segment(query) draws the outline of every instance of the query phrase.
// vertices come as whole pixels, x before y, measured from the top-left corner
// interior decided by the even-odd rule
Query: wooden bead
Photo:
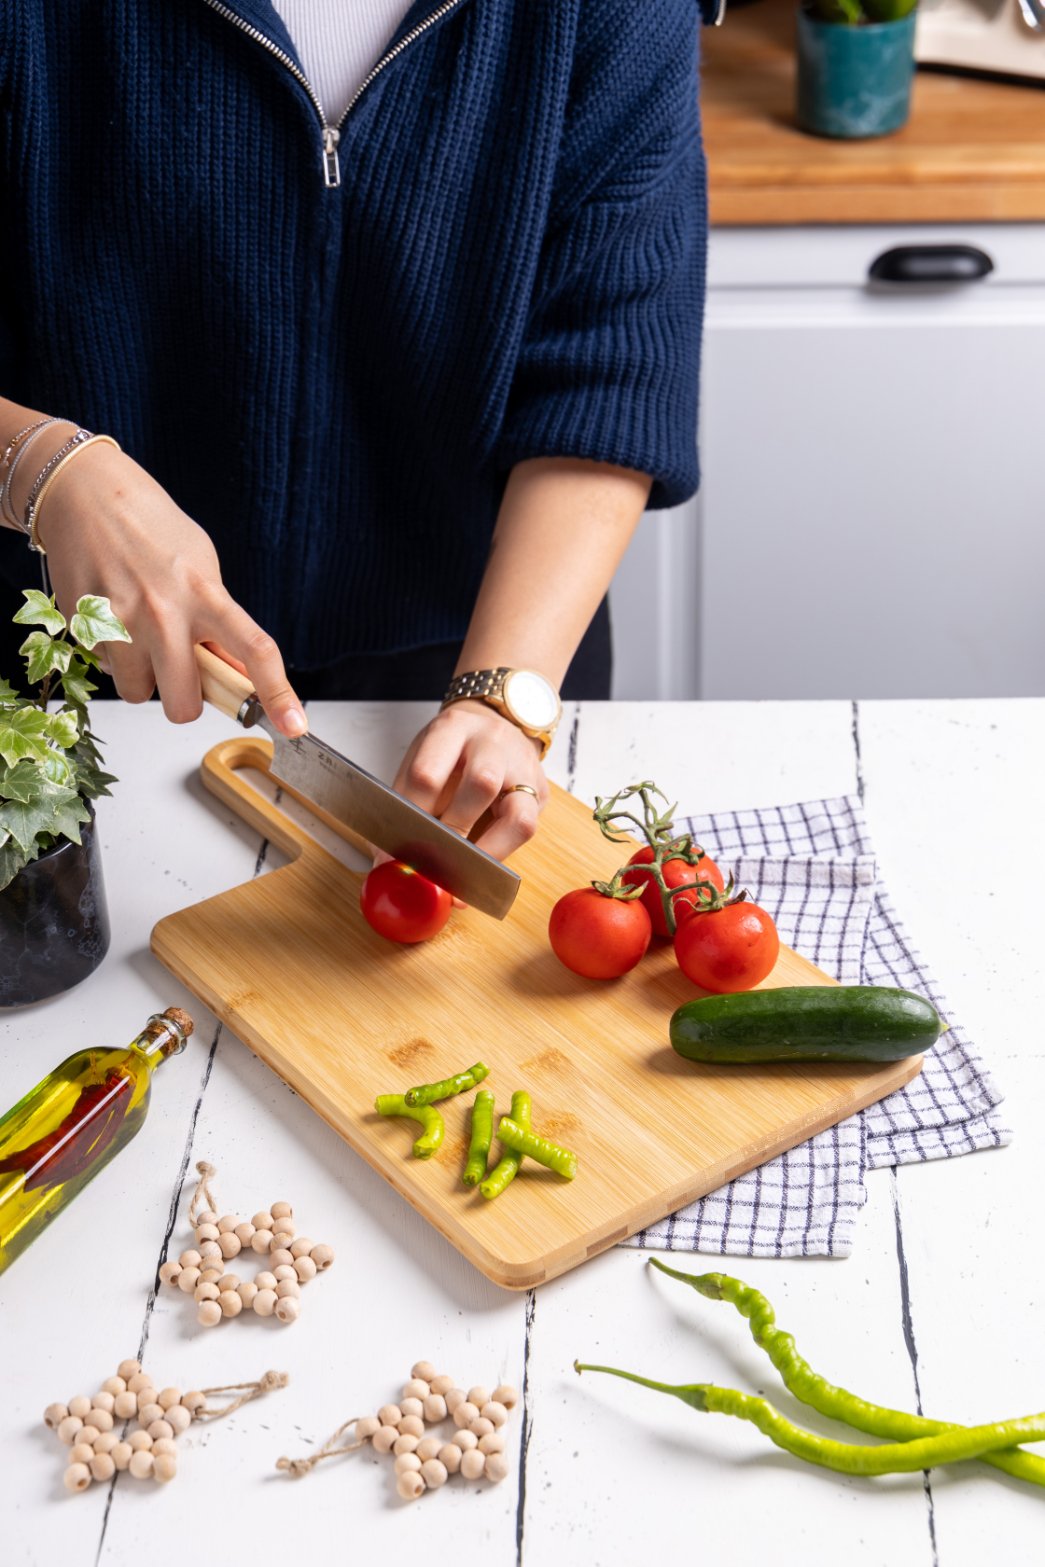
[[[399,1438],[399,1433],[395,1426],[387,1424],[380,1424],[378,1430],[371,1436],[371,1444],[375,1451],[382,1453],[387,1453],[391,1451],[394,1445]]]
[[[455,1407],[452,1412],[455,1420],[459,1428],[469,1428],[474,1420],[479,1419],[479,1408],[467,1398]]]
[[[86,1464],[76,1463],[69,1466],[65,1471],[63,1479],[67,1489],[74,1492],[81,1492],[90,1486],[92,1478],[90,1470]]]
[[[79,1416],[67,1415],[59,1424],[56,1429],[56,1434],[63,1443],[70,1446],[79,1439],[80,1434],[84,1427],[84,1422]]]
[[[141,1372],[141,1365],[139,1361],[135,1359],[126,1359],[121,1361],[117,1369],[117,1375],[124,1379],[128,1387],[130,1386],[130,1379]]]
[[[281,1282],[291,1280],[298,1286],[298,1280],[295,1268],[290,1264],[280,1264],[272,1269],[272,1275],[275,1280],[277,1285]]]
[[[293,1214],[293,1210],[292,1205],[283,1201],[272,1204],[270,1209],[273,1219],[287,1218],[291,1218]]]
[[[444,1445],[441,1438],[433,1436],[425,1436],[419,1443],[416,1453],[421,1463],[431,1458],[437,1457],[441,1447]]]
[[[156,1402],[165,1412],[181,1402],[181,1392],[178,1388],[171,1386],[164,1389],[157,1395]]]
[[[469,1428],[480,1442],[484,1436],[491,1433],[495,1429],[491,1421],[481,1416],[472,1421]]]
[[[219,1295],[231,1291],[236,1291],[240,1283],[239,1275],[231,1273],[224,1273],[218,1282],[218,1287]]]
[[[91,1423],[85,1423],[78,1434],[78,1441],[89,1444],[93,1449],[94,1443],[101,1434],[100,1429]]]
[[[110,1453],[119,1441],[119,1436],[114,1430],[102,1431],[94,1441],[93,1448],[93,1453]]]
[[[478,1446],[480,1451],[487,1455],[504,1452],[506,1443],[506,1438],[503,1430],[494,1430],[484,1435],[479,1439]]]
[[[177,1287],[186,1294],[192,1294],[200,1278],[200,1268],[193,1266],[182,1269],[177,1280]]]
[[[355,1422],[355,1435],[358,1440],[364,1441],[373,1437],[380,1428],[381,1422],[375,1417],[362,1417]]]
[[[58,1426],[69,1416],[69,1408],[63,1403],[53,1403],[45,1408],[43,1419],[46,1426],[52,1430],[57,1430]]]
[[[403,1399],[411,1399],[422,1402],[430,1392],[430,1386],[428,1382],[413,1377],[402,1389],[401,1407],[403,1407]]]
[[[265,1230],[272,1231],[274,1219],[274,1216],[268,1210],[261,1210],[253,1216],[251,1222],[256,1230]]]
[[[415,1451],[419,1443],[419,1439],[416,1435],[399,1433],[392,1447],[393,1452],[397,1457],[402,1453]]]
[[[68,1410],[69,1414],[82,1420],[87,1417],[92,1406],[91,1398],[80,1394],[69,1401]]]
[[[269,1317],[274,1313],[277,1297],[274,1290],[268,1289],[259,1289],[253,1300],[253,1311],[261,1317]]]
[[[509,1416],[507,1407],[496,1400],[491,1399],[481,1406],[481,1416],[489,1420],[493,1426],[499,1428],[507,1423]]]
[[[446,1443],[441,1446],[436,1456],[450,1475],[458,1472],[463,1455],[460,1447],[455,1443]]]
[[[200,1211],[197,1215],[195,1220],[196,1226],[203,1223],[217,1225],[218,1223],[218,1217],[216,1213],[208,1208]]]
[[[495,1389],[492,1395],[492,1401],[499,1403],[507,1410],[514,1408],[518,1401],[518,1392],[511,1386],[503,1383]]]
[[[117,1394],[126,1390],[126,1382],[122,1377],[114,1376],[107,1379],[102,1384],[101,1391],[112,1393],[114,1397]]]
[[[277,1299],[291,1298],[296,1299],[300,1299],[300,1286],[295,1279],[284,1279],[279,1282],[276,1287]]]
[[[407,1435],[414,1436],[419,1440],[424,1436],[425,1430],[424,1424],[420,1417],[410,1414],[404,1414],[398,1423],[398,1429],[401,1435]]]
[[[203,1223],[196,1226],[195,1237],[198,1245],[205,1241],[216,1241],[220,1233],[216,1224],[208,1223]]]
[[[240,1298],[243,1306],[250,1310],[258,1293],[258,1286],[252,1281],[245,1281],[239,1284],[236,1291]]]
[[[447,1407],[449,1413],[454,1414],[459,1405],[466,1401],[466,1395],[463,1390],[456,1387],[452,1387],[447,1390],[443,1394]]]
[[[174,1439],[174,1427],[165,1419],[156,1419],[148,1425],[148,1434],[152,1437],[154,1444],[159,1439]]]
[[[292,1218],[288,1216],[274,1217],[271,1227],[274,1237],[277,1241],[282,1238],[285,1244],[289,1244],[296,1236],[296,1227]]]
[[[220,1241],[206,1241],[201,1244],[201,1268],[219,1267],[223,1268],[226,1260],[222,1252]]]
[[[105,1410],[112,1414],[114,1407],[115,1398],[113,1393],[103,1388],[96,1393],[91,1402],[91,1407],[98,1409]]]
[[[292,1272],[294,1259],[289,1250],[278,1248],[270,1251],[269,1260],[271,1269],[278,1274],[278,1269],[282,1267],[290,1267]]]
[[[397,1475],[412,1470],[420,1472],[422,1461],[415,1452],[405,1452],[398,1455],[394,1461],[394,1468]]]
[[[124,1420],[133,1417],[137,1411],[137,1395],[129,1391],[124,1391],[116,1396],[114,1407],[114,1412],[119,1419]]]
[[[156,1390],[151,1384],[139,1390],[135,1395],[138,1413],[140,1414],[147,1406],[156,1404]]]
[[[175,1285],[181,1272],[181,1265],[178,1261],[169,1260],[162,1264],[159,1270],[159,1276],[162,1283],[169,1286]],[[123,1386],[126,1387],[126,1381]]]
[[[217,1226],[219,1233],[233,1233],[238,1225],[243,1222],[242,1216],[233,1214],[226,1214],[217,1221]]]
[[[152,1444],[152,1439],[144,1429],[137,1429],[127,1439],[131,1448],[135,1451],[143,1450],[150,1451]]]
[[[202,1260],[202,1255],[200,1251],[193,1249],[188,1249],[181,1253],[178,1260],[182,1268],[195,1267],[199,1267]]]
[[[225,1272],[225,1259],[219,1257],[214,1264],[201,1270],[199,1283],[213,1283],[218,1284],[220,1293],[220,1282],[222,1278],[227,1276]]]
[[[478,1480],[483,1475],[486,1465],[486,1456],[479,1451],[477,1447],[463,1452],[460,1468],[460,1472],[465,1479],[472,1480]]]
[[[111,1451],[111,1456],[118,1472],[127,1469],[129,1462],[134,1450],[128,1441],[122,1441],[117,1443]]]
[[[423,1360],[414,1364],[411,1369],[411,1378],[423,1380],[430,1384],[437,1374],[433,1364]],[[315,1261],[314,1251],[319,1248],[314,1248],[312,1254]]]
[[[402,1417],[411,1416],[423,1420],[424,1407],[421,1399],[414,1396],[407,1396],[400,1399],[399,1405]]]
[[[217,1302],[224,1317],[231,1318],[238,1316],[242,1311],[244,1302],[236,1289],[222,1291],[217,1298]]]
[[[292,1254],[295,1259],[309,1254],[315,1244],[312,1239],[306,1236],[301,1236],[294,1239],[289,1248]]]
[[[128,1465],[128,1472],[137,1479],[146,1479],[152,1477],[155,1462],[151,1451],[140,1448],[133,1453]]]
[[[154,1398],[150,1402],[139,1406],[138,1418],[141,1425],[146,1429],[156,1420],[163,1418],[164,1411]]]
[[[333,1250],[329,1245],[321,1244],[312,1248],[309,1255],[316,1267],[318,1272],[324,1271],[332,1265],[335,1255]]]
[[[477,1447],[478,1443],[478,1439],[469,1429],[458,1429],[454,1434],[453,1439],[454,1443],[464,1452]]]
[[[229,1260],[237,1256],[243,1248],[239,1238],[234,1232],[223,1232],[219,1238],[218,1244],[223,1258]]]
[[[69,1464],[80,1463],[89,1465],[95,1454],[95,1450],[92,1445],[78,1442],[70,1448],[69,1459]]]
[[[239,1225],[233,1233],[239,1241],[242,1249],[246,1249],[252,1247],[253,1237],[256,1232],[254,1226],[247,1222],[242,1223],[244,1224]]]
[[[281,1323],[288,1325],[296,1321],[300,1313],[300,1301],[292,1297],[277,1298],[273,1313]]]
[[[387,1404],[379,1409],[378,1416],[383,1425],[392,1426],[398,1426],[398,1423],[402,1417],[402,1412],[398,1405],[394,1404]]]
[[[166,1483],[174,1478],[177,1472],[177,1460],[175,1455],[165,1453],[153,1459],[153,1476],[159,1483]]]
[[[205,1300],[199,1306],[197,1313],[197,1320],[203,1327],[213,1327],[222,1321],[223,1314],[220,1306],[216,1300]]]
[[[451,1376],[440,1374],[433,1377],[430,1381],[431,1394],[444,1397],[454,1388],[454,1382]]]
[[[421,1473],[426,1485],[430,1489],[435,1489],[446,1483],[448,1476],[448,1469],[435,1457],[429,1459],[422,1464]]]
[[[254,1281],[259,1289],[264,1289],[275,1290],[277,1281],[273,1273],[266,1270],[262,1270],[255,1274]]]
[[[177,1446],[176,1441],[172,1438],[162,1437],[154,1442],[152,1450],[154,1457],[163,1456],[164,1454],[177,1456]]]
[[[197,1284],[194,1294],[194,1300],[198,1303],[210,1299],[216,1300],[220,1293],[217,1284],[212,1282],[202,1282]]]
[[[300,1281],[304,1283],[309,1281],[316,1276],[317,1270],[316,1265],[308,1255],[302,1255],[295,1258],[294,1268]]]
[[[476,1406],[477,1413],[482,1410],[483,1405],[490,1401],[490,1393],[484,1386],[476,1386],[469,1390],[467,1397],[469,1402]]]
[[[508,1475],[510,1467],[509,1462],[504,1453],[491,1453],[485,1460],[485,1474],[488,1479],[495,1482],[501,1481]]]
[[[421,1474],[415,1471],[408,1471],[398,1477],[396,1484],[397,1493],[403,1500],[415,1500],[423,1493],[426,1487]]]
[[[259,1255],[266,1255],[271,1248],[273,1237],[271,1230],[265,1229],[256,1229],[250,1244],[254,1252]]]
[[[111,1431],[114,1423],[114,1418],[111,1411],[103,1407],[93,1406],[87,1418],[87,1423],[92,1426],[100,1432]]]
[[[89,1465],[90,1472],[94,1480],[104,1482],[112,1478],[115,1473],[115,1463],[110,1454],[105,1452],[95,1454]]]
[[[202,1392],[195,1390],[191,1390],[182,1395],[181,1403],[191,1414],[195,1414],[199,1409],[203,1408],[206,1402],[206,1397]]]
[[[429,1423],[438,1423],[447,1417],[447,1406],[443,1397],[431,1392],[423,1401],[424,1419]]]
[[[180,1403],[168,1408],[165,1418],[172,1427],[176,1436],[187,1430],[192,1420],[191,1412]]]

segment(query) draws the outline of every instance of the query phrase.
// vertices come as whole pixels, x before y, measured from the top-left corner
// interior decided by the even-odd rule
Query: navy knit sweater
[[[289,664],[308,669],[348,654],[426,645],[464,636],[508,470],[521,459],[558,453],[618,463],[654,476],[652,506],[679,504],[698,484],[695,440],[706,221],[698,106],[698,4],[682,0],[414,0],[393,53],[347,111],[325,183],[322,121],[285,28],[268,0],[5,0],[0,7],[0,394],[113,435],[215,539],[229,591],[276,637]],[[0,575],[17,587],[34,579],[22,539],[0,535]]]

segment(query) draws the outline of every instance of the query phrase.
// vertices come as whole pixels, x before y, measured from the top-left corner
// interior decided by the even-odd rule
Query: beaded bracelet
[[[23,457],[38,435],[48,426],[62,421],[54,417],[46,417],[25,427],[16,434],[8,444],[0,458],[0,519],[20,529],[23,525],[9,502],[15,473]]]
[[[24,522],[24,530],[28,537],[30,549],[41,555],[47,554],[38,537],[38,521],[45,497],[61,471],[76,455],[94,444],[109,444],[119,450],[119,445],[113,437],[103,434],[93,434],[80,428],[73,437],[55,453],[37,477],[26,503]]]

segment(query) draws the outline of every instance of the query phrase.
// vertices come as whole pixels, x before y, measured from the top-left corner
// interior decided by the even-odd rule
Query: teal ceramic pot
[[[800,9],[797,18],[797,120],[802,129],[825,136],[841,138],[869,138],[887,134],[901,128],[908,118],[914,66],[915,11],[896,21],[855,25],[819,21]]]

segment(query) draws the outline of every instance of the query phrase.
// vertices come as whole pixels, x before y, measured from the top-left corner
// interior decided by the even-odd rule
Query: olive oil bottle
[[[0,1274],[89,1182],[136,1135],[148,1111],[153,1072],[160,1063],[183,1050],[194,1024],[185,1012],[173,1007],[151,1017],[145,1028],[127,1047],[82,1049],[69,1056],[0,1119]]]

